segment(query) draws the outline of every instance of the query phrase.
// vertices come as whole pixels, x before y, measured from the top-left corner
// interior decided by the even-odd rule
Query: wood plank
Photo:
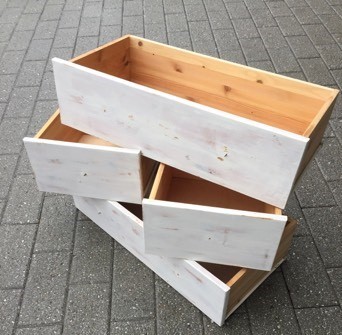
[[[140,149],[143,155],[198,176],[278,207],[284,208],[308,139],[303,137],[189,101],[74,64],[54,58],[53,62],[57,93],[62,114],[62,122],[72,127],[122,146]],[[275,173],[278,178],[271,178]],[[114,126],[116,131],[112,131]]]
[[[34,138],[24,138],[25,146],[32,166],[35,173],[38,186],[41,191],[53,192],[66,194],[87,196],[95,198],[111,199],[136,203],[141,203],[143,189],[142,188],[140,176],[140,154],[139,150],[118,148],[91,144],[76,143]]]
[[[199,261],[245,267],[267,271],[271,270],[281,237],[287,220],[287,216],[214,207],[202,206],[156,200],[143,199],[143,209],[145,233],[145,251],[148,253]]]
[[[185,260],[149,255],[144,252],[143,222],[118,203],[102,200],[93,199],[78,197],[74,197],[76,207],[80,210],[110,235],[114,238],[135,256],[204,313],[215,322],[219,325],[223,325],[226,315],[226,311],[229,295],[229,287],[196,262]]]

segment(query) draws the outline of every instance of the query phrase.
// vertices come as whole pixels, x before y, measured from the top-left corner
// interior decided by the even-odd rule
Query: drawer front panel
[[[42,139],[32,138],[25,138],[24,142],[32,166],[36,176],[38,186],[41,191],[53,192],[74,195],[86,196],[94,198],[109,199],[137,203],[141,203],[142,197],[142,186],[140,168],[140,154],[139,150],[135,150],[100,146]]]
[[[221,326],[226,318],[226,312],[229,294],[229,287],[218,279],[196,262],[185,260],[149,255],[144,253],[143,222],[118,203],[103,200],[80,197],[74,197],[76,207],[80,210],[110,235],[114,238],[135,256],[152,270],[215,322]]]
[[[149,253],[213,263],[232,265],[268,271],[271,270],[280,240],[287,220],[287,216],[226,209],[156,200],[143,199],[145,251]]]
[[[54,59],[53,63],[57,94],[61,110],[62,120],[65,124],[121,146],[141,149],[143,155],[198,176],[278,207],[284,208],[291,189],[308,140],[304,137],[211,108],[152,89],[69,62]]]

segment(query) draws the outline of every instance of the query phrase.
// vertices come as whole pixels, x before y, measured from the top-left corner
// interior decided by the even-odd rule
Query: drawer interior
[[[127,36],[72,60],[75,63],[177,96],[192,101],[288,131],[308,137],[319,122],[336,96],[339,91],[327,88],[240,65],[215,59],[132,36]]]
[[[233,209],[275,214],[281,214],[281,210],[276,207],[213,183],[176,169],[164,164],[160,164],[158,170],[149,198],[153,199],[184,203]]]

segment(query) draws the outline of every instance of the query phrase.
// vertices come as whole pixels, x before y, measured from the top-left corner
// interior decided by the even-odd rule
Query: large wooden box
[[[284,207],[295,182],[311,158],[320,142],[331,112],[338,91],[278,75],[183,50],[132,36],[126,36],[79,57],[71,62],[53,58],[54,74],[63,123],[90,134],[124,147],[139,149],[143,155],[280,208]]]
[[[295,221],[288,221],[284,230],[274,263],[271,271],[262,271],[231,266],[203,263],[187,260],[145,254],[143,237],[144,233],[141,218],[141,206],[135,205],[120,204],[116,202],[78,197],[74,197],[76,207],[114,238],[134,255],[216,323],[221,326],[227,317],[259,286],[286,257],[296,225]]]

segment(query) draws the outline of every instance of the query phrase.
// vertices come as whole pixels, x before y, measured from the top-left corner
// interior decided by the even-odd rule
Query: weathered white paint
[[[273,205],[284,208],[305,149],[309,139],[304,137],[212,108],[168,94],[69,62],[54,58],[53,63],[57,94],[63,123],[85,132],[125,147],[141,149],[143,155]]]
[[[76,207],[81,211],[140,260],[181,294],[210,318],[219,325],[223,324],[226,317],[226,312],[229,294],[229,287],[196,262],[187,260],[176,259],[159,256],[145,254],[144,250],[143,227],[143,222],[117,202],[112,202],[103,200],[78,197],[74,197]]]
[[[283,231],[287,220],[287,216],[220,208],[187,204],[156,200],[143,199],[145,252],[148,253],[220,264],[232,265],[268,271],[271,270]]]
[[[34,138],[24,138],[24,141],[28,156],[36,177],[38,188],[42,191],[84,196],[95,198],[108,199],[127,202],[137,203],[141,203],[143,194],[142,185],[140,174],[140,151],[135,149],[127,149],[85,144]]]

